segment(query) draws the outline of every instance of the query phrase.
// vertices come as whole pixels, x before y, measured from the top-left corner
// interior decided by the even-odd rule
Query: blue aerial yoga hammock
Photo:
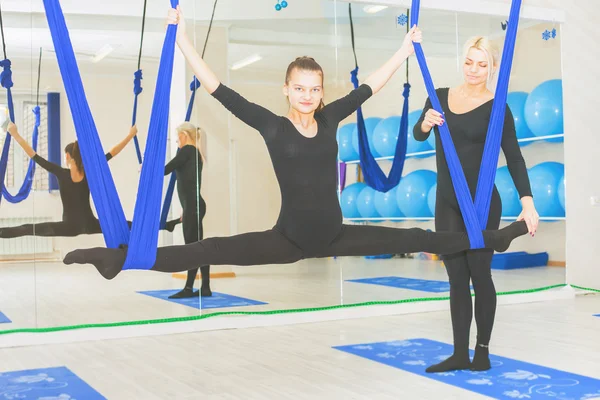
[[[28,167],[23,184],[16,195],[12,195],[2,183],[2,192],[0,196],[0,202],[3,196],[9,203],[19,203],[27,198],[31,190],[33,182],[33,178],[35,173],[35,162],[32,158],[28,163]],[[40,106],[35,106],[32,111],[35,119],[33,132],[32,135],[32,148],[37,151],[40,121]]]
[[[360,163],[364,177],[365,183],[369,186],[381,192],[387,192],[395,187],[399,184],[402,174],[406,156],[408,127],[408,116],[410,85],[408,82],[408,68],[407,70],[407,81],[404,85],[403,95],[404,99],[403,108],[399,130],[398,138],[391,170],[387,178],[372,154],[370,149],[364,120],[361,106],[357,111],[357,121]],[[352,46],[353,48],[356,68],[351,73],[351,80],[355,89],[359,87],[358,72],[358,65],[355,48],[353,22],[350,2],[349,11]]]
[[[518,26],[521,0],[512,0],[510,14],[498,80],[479,174],[474,203],[449,131],[447,124],[438,127],[444,153],[446,157],[458,203],[466,226],[472,249],[484,248],[482,230],[486,229],[500,148],[505,116],[508,86],[514,51]],[[444,114],[438,98],[427,66],[422,47],[419,43],[414,43],[415,52],[432,106],[437,112]],[[412,0],[410,26],[418,25],[420,0]]]
[[[58,0],[43,0],[60,70],[71,110],[87,178],[107,247],[115,248],[124,245],[129,246],[124,269],[150,269],[155,261],[158,238],[161,201],[165,158],[171,83],[177,25],[168,25],[163,45],[149,127],[148,138],[144,155],[145,161],[142,168],[132,227],[130,232],[98,135],[97,130],[85,94],[63,13]],[[178,0],[169,0],[174,9],[178,4]]]
[[[26,199],[31,191],[36,165],[34,159],[29,160],[28,167],[23,184],[15,195],[11,194],[5,186],[4,182],[7,168],[11,138],[10,134],[7,132],[0,160],[0,203],[3,197],[10,203],[18,203]],[[0,65],[3,69],[0,75],[0,83],[7,91],[7,100],[9,112],[9,117],[11,122],[15,122],[14,107],[11,88],[13,87],[11,65],[11,61],[7,59],[1,11],[0,9],[0,29],[2,37],[4,60],[0,61]],[[37,91],[38,105],[32,110],[35,120],[32,136],[32,149],[37,152],[40,120],[39,95],[39,85],[41,62],[41,48],[40,50],[40,63],[38,67],[38,84]]]

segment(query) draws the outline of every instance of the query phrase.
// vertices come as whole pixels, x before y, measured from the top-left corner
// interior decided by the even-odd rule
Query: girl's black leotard
[[[100,225],[92,210],[90,202],[90,191],[86,177],[77,183],[72,180],[70,170],[51,162],[36,154],[32,159],[42,168],[56,176],[59,187],[59,191],[63,209],[62,221],[20,225],[20,226],[0,228],[0,238],[12,238],[26,236],[54,236],[73,237],[82,234],[90,234],[101,233]],[[113,156],[107,152],[106,157],[108,162]]]
[[[0,238],[13,238],[25,236],[72,237],[84,234],[97,234],[102,232],[98,219],[94,216],[90,202],[90,191],[87,179],[84,175],[83,180],[76,182],[72,181],[70,170],[51,162],[36,154],[32,159],[42,168],[56,176],[59,184],[59,192],[63,209],[62,221],[20,225],[20,226],[0,228]],[[167,222],[168,230],[172,231],[178,220]],[[112,160],[112,155],[107,152],[106,157],[107,161]],[[129,226],[132,222],[128,221]]]

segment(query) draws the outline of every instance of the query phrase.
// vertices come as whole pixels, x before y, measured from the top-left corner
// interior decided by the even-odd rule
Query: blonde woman
[[[445,115],[432,110],[431,100],[427,100],[420,119],[415,125],[413,135],[416,140],[426,141],[433,127],[436,137],[436,148],[442,150],[442,145],[437,126],[448,124],[471,194],[475,194],[494,95],[487,87],[498,68],[498,51],[486,37],[474,37],[467,41],[464,48],[463,76],[464,82],[456,87],[436,90]],[[426,372],[441,372],[460,369],[485,370],[490,368],[488,344],[490,340],[496,309],[496,293],[491,274],[492,249],[480,249],[442,255],[449,278],[451,312],[454,340],[454,353],[449,359],[428,368]],[[517,141],[513,116],[507,107],[501,146],[510,172],[520,196],[523,208],[519,221],[524,220],[531,235],[536,231],[539,217],[534,206],[526,165]],[[436,232],[467,232],[459,209],[444,151],[436,151],[437,185],[435,219]],[[494,188],[490,208],[487,229],[492,230],[499,229],[502,207],[498,190]],[[472,306],[470,288],[471,280],[475,291],[475,318],[477,326],[477,343],[473,363],[469,357],[469,335],[472,316]]]
[[[200,193],[202,178],[202,170],[205,160],[201,144],[202,130],[189,122],[185,122],[177,127],[179,152],[165,167],[165,176],[175,171],[177,178],[177,191],[183,211],[181,217],[185,244],[194,243],[203,239],[203,231],[202,220],[206,212],[206,204]],[[199,296],[208,297],[212,295],[210,288],[210,266],[200,266],[202,283],[200,291],[193,292],[194,281],[198,271],[198,267],[187,270],[187,279],[184,289],[169,298],[183,298]]]

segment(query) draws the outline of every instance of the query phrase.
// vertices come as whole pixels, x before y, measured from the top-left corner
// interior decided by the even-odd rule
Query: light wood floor
[[[216,331],[155,337],[6,349],[0,350],[0,372],[65,365],[109,399],[355,399],[484,399],[480,395],[335,350],[331,346],[422,337],[451,343],[449,315],[445,312],[427,313],[278,327]],[[490,351],[495,354],[584,375],[600,378],[600,343],[598,337],[600,318],[592,316],[600,312],[600,295],[589,295],[574,299],[499,307]]]

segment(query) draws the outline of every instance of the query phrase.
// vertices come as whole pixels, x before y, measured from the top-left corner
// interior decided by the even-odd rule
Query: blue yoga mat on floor
[[[233,307],[238,307],[269,304],[254,300],[221,293],[213,292],[212,297],[205,297],[201,298],[201,303],[202,309],[209,309]],[[168,299],[170,295],[177,293],[179,289],[175,290],[140,291],[138,293],[180,304],[195,308],[200,310],[200,297],[178,299]]]
[[[55,367],[53,368],[35,369],[18,371],[4,372],[0,372],[0,398],[4,399],[35,400],[104,400],[107,399],[66,367]]]
[[[11,323],[12,321],[5,315],[1,312],[0,313],[0,323]]]
[[[351,282],[369,284],[385,286],[420,291],[438,293],[445,292],[449,292],[450,286],[447,281],[426,280],[391,276],[381,277],[347,280],[347,282]]]
[[[425,372],[427,366],[438,363],[453,354],[453,347],[449,344],[420,338],[407,340],[359,344],[333,347],[336,349],[444,383],[497,399],[523,399],[532,400],[536,399],[559,400],[575,399],[580,400],[600,397],[600,379],[594,378],[494,355],[490,355],[492,370],[482,372],[464,371],[455,371],[443,373],[429,374]],[[538,351],[551,351],[540,346]],[[600,368],[597,373],[600,378]],[[440,398],[445,397],[440,393]]]

